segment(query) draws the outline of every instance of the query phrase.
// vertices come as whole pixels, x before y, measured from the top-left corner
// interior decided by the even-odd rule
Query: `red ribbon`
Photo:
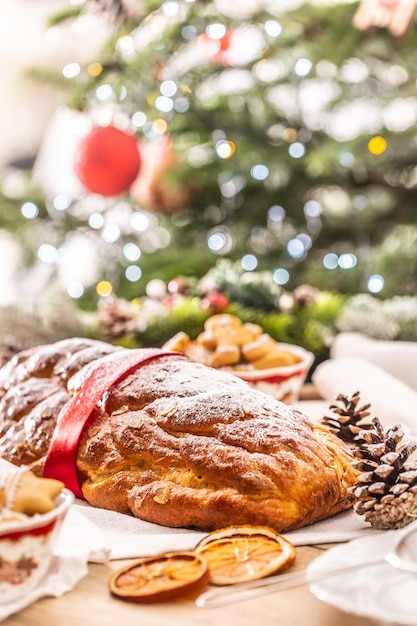
[[[97,360],[97,365],[76,394],[67,404],[58,417],[56,426],[46,458],[43,473],[44,477],[54,478],[62,481],[68,489],[72,491],[76,497],[83,498],[77,475],[76,460],[78,444],[85,427],[97,404],[103,396],[111,387],[145,363],[164,356],[180,356],[178,352],[172,352],[151,348],[147,349],[120,349]]]

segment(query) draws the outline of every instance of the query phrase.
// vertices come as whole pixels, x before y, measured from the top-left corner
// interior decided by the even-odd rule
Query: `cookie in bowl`
[[[265,333],[260,325],[253,323],[244,323],[232,314],[218,314],[208,318],[202,331],[193,342],[185,332],[180,332],[165,343],[164,349],[174,350],[185,354],[193,360],[218,369],[226,370],[249,383],[252,387],[272,395],[277,399],[287,404],[291,404],[297,401],[302,387],[314,360],[314,354],[300,346],[275,341],[269,334]]]
[[[21,467],[0,474],[0,605],[18,601],[25,597],[27,593],[34,589],[46,574],[52,561],[53,552],[62,522],[74,498],[73,494],[64,488],[62,481],[38,477],[25,467]]]

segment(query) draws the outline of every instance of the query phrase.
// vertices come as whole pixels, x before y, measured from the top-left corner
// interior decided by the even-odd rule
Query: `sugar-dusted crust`
[[[249,387],[246,383],[231,375],[188,360],[178,355],[161,357],[143,365],[108,391],[94,412],[94,419],[82,435],[77,455],[77,470],[84,497],[95,506],[132,514],[144,520],[168,526],[184,526],[209,530],[233,524],[264,524],[283,531],[301,527],[332,515],[349,507],[352,501],[347,489],[356,481],[349,450],[324,427],[315,425],[299,411]],[[83,383],[97,358],[121,348],[85,339],[73,339],[31,349],[17,355],[0,372],[0,455],[18,465],[25,464],[41,475],[58,414],[77,390]]]

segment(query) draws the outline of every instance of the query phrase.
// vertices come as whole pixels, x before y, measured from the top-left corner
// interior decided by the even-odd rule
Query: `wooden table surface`
[[[72,626],[76,625],[89,626],[205,626],[278,626],[386,626],[386,622],[361,617],[345,613],[319,600],[312,594],[307,586],[266,594],[259,597],[215,608],[203,609],[195,606],[194,599],[180,600],[150,605],[142,605],[125,602],[112,597],[108,590],[108,580],[112,572],[130,562],[126,561],[111,561],[105,564],[90,564],[87,576],[78,583],[75,588],[59,598],[43,598],[20,612],[11,616],[4,622],[8,626]],[[297,558],[290,571],[301,570],[330,546],[305,546],[297,548]]]

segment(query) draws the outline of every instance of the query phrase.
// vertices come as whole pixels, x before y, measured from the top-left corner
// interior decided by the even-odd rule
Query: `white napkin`
[[[378,532],[362,519],[362,518],[351,509],[324,520],[306,527],[283,534],[296,546],[329,543],[335,543],[344,542]]]
[[[85,558],[75,556],[71,557],[66,557],[54,556],[49,569],[45,576],[39,584],[22,599],[6,604],[0,604],[0,621],[4,620],[11,615],[23,609],[43,597],[48,596],[59,597],[74,588],[77,583],[88,573],[88,566]]]
[[[182,528],[172,528],[146,522],[129,515],[106,510],[94,507],[78,499],[70,510],[61,533],[58,549],[60,553],[70,553],[74,544],[79,551],[85,554],[90,562],[103,562],[111,560],[149,556],[172,550],[192,550],[198,541],[207,534]]]
[[[388,341],[375,339],[359,333],[347,332],[338,334],[333,341],[330,352],[331,358],[358,356],[376,365],[414,389],[417,390],[417,342],[405,341]]]
[[[171,528],[145,522],[132,516],[96,508],[78,500],[72,507],[65,521],[57,549],[59,554],[68,554],[73,548],[85,554],[90,562],[105,562],[105,561],[156,555],[167,551],[186,550],[193,550],[197,543],[208,533],[180,528]],[[322,543],[333,543],[342,542],[376,532],[363,519],[351,510],[350,510],[302,529],[284,533],[296,546]]]
[[[362,404],[371,403],[370,409],[373,415],[377,416],[385,427],[389,426],[396,422],[402,423],[409,431],[411,435],[417,435],[417,391],[412,388],[380,367],[362,358],[353,356],[348,356],[330,359],[320,364],[313,373],[312,380],[318,392],[323,399],[333,401],[339,393],[350,395],[359,390]]]

